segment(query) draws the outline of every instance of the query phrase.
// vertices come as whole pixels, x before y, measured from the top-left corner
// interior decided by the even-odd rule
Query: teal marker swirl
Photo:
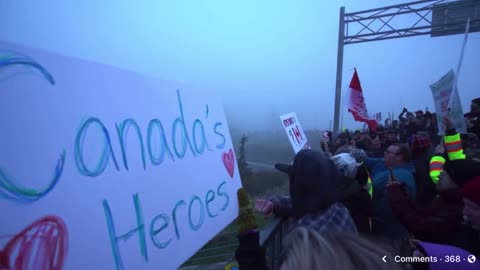
[[[64,167],[66,154],[65,150],[63,150],[58,159],[51,178],[46,186],[39,188],[26,187],[19,184],[22,181],[15,180],[15,178],[7,174],[0,164],[0,200],[2,198],[19,202],[33,202],[42,198],[51,192],[56,186],[61,178]],[[37,72],[41,74],[44,79],[52,85],[55,85],[54,77],[44,67],[28,56],[13,52],[0,52],[0,75],[7,75],[6,79],[25,73]],[[7,71],[14,67],[20,67],[21,69],[15,69],[13,73],[7,73]],[[0,82],[3,80],[0,76]]]
[[[55,81],[53,76],[44,67],[31,58],[27,56],[18,53],[12,52],[0,52],[0,73],[3,73],[4,70],[12,67],[17,66],[28,69],[23,72],[19,71],[15,73],[11,74],[11,76],[15,76],[19,73],[24,73],[27,71],[36,71],[40,73],[50,84],[55,85]]]
[[[58,160],[51,179],[49,182],[49,184],[42,188],[30,188],[21,186],[15,183],[20,181],[11,180],[15,178],[7,176],[5,172],[0,168],[0,198],[3,198],[15,201],[22,202],[33,202],[38,200],[42,198],[52,191],[58,183],[62,175],[63,170],[65,162],[66,153],[63,151]]]

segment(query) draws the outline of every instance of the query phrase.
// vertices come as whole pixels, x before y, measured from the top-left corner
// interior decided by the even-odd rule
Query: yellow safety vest
[[[370,174],[366,165],[364,165],[367,172],[368,177],[367,179],[367,183],[369,187],[367,191],[371,198],[373,198],[373,189],[372,180]],[[368,217],[369,221],[370,233],[372,230],[372,217]]]
[[[456,132],[456,134],[444,137],[445,144],[445,148],[447,152],[449,160],[464,159],[465,159],[465,155],[463,151],[460,134]]]
[[[445,158],[444,158],[441,156],[433,156],[430,161],[429,170],[430,177],[434,184],[437,184],[439,180],[439,177],[441,173],[443,170],[443,166],[445,162]]]
[[[445,148],[447,152],[448,158],[450,160],[465,159],[465,155],[463,151],[460,134],[458,133],[452,135],[445,135],[444,138]],[[433,156],[430,161],[430,176],[432,181],[436,184],[438,183],[440,174],[443,170],[443,167],[446,161],[444,157],[440,156]]]
[[[368,177],[367,179],[367,183],[369,187],[367,191],[369,194],[372,199],[373,193],[373,189],[372,180],[369,172],[367,167],[365,166],[367,165],[364,165],[367,172]]]

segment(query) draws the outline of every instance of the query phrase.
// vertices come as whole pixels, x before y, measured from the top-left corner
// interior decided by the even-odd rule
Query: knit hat
[[[460,159],[456,160],[451,160],[447,161],[444,165],[444,169],[455,183],[460,187],[461,187],[469,181],[476,177],[480,176],[480,162],[474,160],[468,159]]]
[[[419,241],[417,244],[424,252],[427,257],[433,257],[437,258],[437,262],[429,262],[429,270],[453,270],[460,269],[464,270],[475,269],[479,269],[480,265],[480,260],[476,259],[474,262],[470,262],[474,257],[468,252],[462,249],[453,246],[438,244],[430,243]],[[451,257],[456,258],[456,255],[460,257],[460,261],[449,262],[445,261],[447,257]]]
[[[422,153],[429,149],[431,145],[431,143],[430,139],[421,135],[418,135],[414,134],[407,139],[408,144],[413,154],[420,153]]]
[[[480,176],[477,176],[463,186],[463,197],[479,205],[480,205]]]
[[[295,220],[303,216],[308,213],[313,213],[327,209],[328,207],[342,198],[344,189],[351,184],[351,180],[342,175],[333,162],[325,153],[319,151],[305,150],[301,150],[295,157],[292,165],[286,165],[289,176],[290,199],[291,201],[293,216]],[[279,169],[284,166],[275,166]]]
[[[340,171],[343,175],[350,178],[350,179],[354,179],[357,173],[357,169],[361,164],[362,163],[357,163],[354,157],[347,153],[342,153],[331,157],[331,158],[335,165]]]
[[[366,161],[368,157],[365,151],[361,149],[354,149],[351,153],[351,154],[355,159],[358,163],[362,163]]]

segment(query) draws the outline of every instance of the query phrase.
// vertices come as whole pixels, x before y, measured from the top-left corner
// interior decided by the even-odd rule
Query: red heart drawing
[[[55,216],[47,216],[36,221],[12,238],[6,245],[4,249],[0,251],[0,269],[15,270],[35,269],[42,270],[59,270],[63,269],[64,260],[67,254],[68,238],[66,226],[60,218]]]
[[[229,153],[223,153],[222,158],[224,164],[231,178],[233,178],[234,172],[234,165],[235,163],[234,158],[234,154],[232,149],[231,149],[227,152]]]

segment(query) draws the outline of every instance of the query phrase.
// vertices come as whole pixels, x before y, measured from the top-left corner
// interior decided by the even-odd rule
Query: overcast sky
[[[166,79],[215,90],[223,96],[230,124],[246,130],[280,127],[279,115],[292,111],[296,112],[304,128],[327,128],[333,115],[337,49],[339,8],[345,6],[347,12],[351,12],[400,3],[408,1],[380,0],[245,0],[238,1],[214,0],[136,1],[106,0],[84,0],[80,1],[50,0],[9,0],[0,1],[1,40],[19,43],[151,74]],[[349,45],[345,47],[343,78],[344,89],[348,86],[355,66],[358,71],[369,113],[393,111],[398,114],[404,106],[413,109],[434,108],[429,86],[457,65],[463,34],[445,37],[433,38],[425,36]],[[479,96],[480,33],[471,33],[469,37],[459,81],[459,89],[463,107],[467,109],[472,98]],[[357,127],[350,114],[344,113],[344,127]]]

